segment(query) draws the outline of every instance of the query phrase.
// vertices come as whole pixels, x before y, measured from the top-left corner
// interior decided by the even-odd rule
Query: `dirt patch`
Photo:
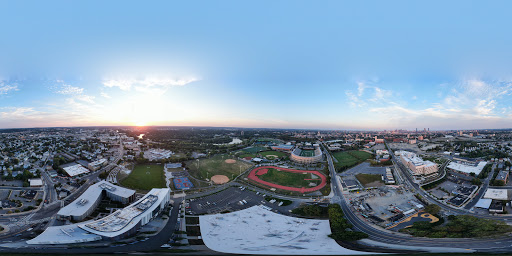
[[[236,160],[234,159],[227,159],[226,158],[225,163],[232,164],[236,163]]]
[[[380,181],[375,181],[373,182],[372,182],[365,184],[365,187],[380,187],[385,185]]]
[[[227,176],[223,175],[215,175],[211,177],[211,181],[212,179],[213,183],[218,184],[224,184],[228,182],[229,182],[229,178]]]

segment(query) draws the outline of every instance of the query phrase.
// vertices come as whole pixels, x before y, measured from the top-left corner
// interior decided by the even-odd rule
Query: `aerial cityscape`
[[[397,254],[512,254],[512,75],[510,67],[512,52],[510,2],[430,1],[149,1],[0,1],[0,249],[0,255],[140,254],[145,255],[366,255]]]

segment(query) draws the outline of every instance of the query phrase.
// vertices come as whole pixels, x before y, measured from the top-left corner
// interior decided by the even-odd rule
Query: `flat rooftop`
[[[83,174],[88,173],[89,173],[89,170],[81,165],[79,164],[75,164],[77,165],[74,165],[66,167],[63,168],[66,173],[70,176],[72,177]]]
[[[479,175],[487,163],[486,161],[482,161],[477,163],[474,163],[462,161],[453,161],[449,163],[447,167],[456,171],[467,173],[475,173],[475,175]]]
[[[355,255],[376,254],[373,252],[368,252],[356,251],[344,248],[337,244],[336,241],[328,237],[331,232],[328,220],[306,219],[287,216],[275,213],[266,209],[261,206],[254,206],[243,210],[224,214],[206,215],[199,216],[199,222],[203,240],[206,246],[212,250],[224,253],[243,254],[276,255]]]
[[[166,188],[154,188],[142,198],[136,202],[101,219],[86,223],[80,224],[79,227],[92,233],[106,237],[116,237],[130,230],[137,225],[140,221],[148,212],[150,213],[155,210],[170,192],[170,189]]]
[[[501,200],[509,200],[510,198],[509,194],[510,194],[509,190],[507,189],[494,189],[488,188],[483,197],[484,198],[488,199]]]
[[[116,195],[127,198],[131,196],[136,192],[133,190],[114,185],[106,181],[102,181],[92,185],[79,197],[76,200],[59,210],[58,215],[65,216],[83,216],[94,204],[102,194],[102,190],[106,190]]]
[[[78,227],[78,224],[70,224],[72,225],[54,226],[48,227],[45,231],[33,239],[26,241],[28,245],[29,244],[68,244],[88,242],[100,240],[103,238],[98,235],[90,233]]]

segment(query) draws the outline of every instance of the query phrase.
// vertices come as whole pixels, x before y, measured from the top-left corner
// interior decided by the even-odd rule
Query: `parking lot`
[[[371,174],[386,175],[386,167],[374,167],[370,166],[370,163],[366,162],[364,162],[352,168],[341,173],[340,176],[344,177],[345,176],[351,176],[359,174]]]
[[[277,202],[273,203],[267,202],[264,197],[264,194],[252,191],[248,189],[236,187],[229,187],[229,188],[220,192],[201,198],[187,200],[187,214],[195,215],[212,214],[230,211],[236,211],[251,207],[255,205],[259,205],[261,204],[270,207],[280,213],[285,214],[290,214],[290,210],[298,207],[299,203],[295,202],[287,206],[278,206]]]

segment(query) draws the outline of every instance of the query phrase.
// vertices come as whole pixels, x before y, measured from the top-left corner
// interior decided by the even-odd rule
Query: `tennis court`
[[[180,178],[174,178],[173,181],[175,189],[179,190],[188,189],[192,188],[193,186],[192,182],[190,181],[188,177],[182,177]]]

